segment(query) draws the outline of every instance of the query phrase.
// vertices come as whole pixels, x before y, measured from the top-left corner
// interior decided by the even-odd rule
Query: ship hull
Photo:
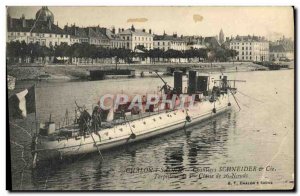
[[[213,103],[206,101],[191,109],[186,110],[186,109],[165,112],[157,114],[117,126],[99,131],[98,134],[93,133],[86,138],[82,136],[76,139],[75,138],[61,141],[58,140],[54,141],[45,141],[40,137],[35,153],[37,153],[38,161],[56,158],[60,158],[77,155],[94,152],[98,150],[106,150],[133,143],[147,139],[174,131],[179,129],[183,129],[187,127],[192,126],[214,116],[229,110],[232,106],[228,106],[229,99],[227,93],[215,103]],[[187,114],[191,120],[188,122],[186,118]],[[215,107],[216,113],[212,112]],[[131,137],[133,132],[135,137]]]

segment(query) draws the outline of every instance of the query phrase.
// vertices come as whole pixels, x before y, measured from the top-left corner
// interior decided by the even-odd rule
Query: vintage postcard
[[[6,18],[7,127],[7,189],[14,191],[175,191],[281,190],[295,190],[295,120],[294,17],[294,7],[174,7],[170,7],[48,6],[8,6]]]

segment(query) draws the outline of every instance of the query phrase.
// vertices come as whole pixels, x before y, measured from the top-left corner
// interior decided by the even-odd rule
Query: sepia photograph
[[[192,191],[277,191],[295,191],[295,144],[296,140],[295,111],[295,8],[291,6],[61,6],[36,6],[6,6],[6,109],[7,113],[6,144],[7,152],[6,169],[7,189],[11,191]]]

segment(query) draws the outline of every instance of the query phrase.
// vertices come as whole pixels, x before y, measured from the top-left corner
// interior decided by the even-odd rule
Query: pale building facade
[[[269,43],[264,37],[250,36],[237,36],[236,38],[231,40],[230,43],[230,49],[236,50],[238,53],[236,60],[241,61],[269,61]]]
[[[156,48],[164,51],[171,50],[169,49],[181,51],[187,50],[187,44],[183,38],[177,37],[177,34],[169,35],[165,34],[163,35],[155,35],[154,38],[153,42],[154,48]]]
[[[151,32],[151,30],[150,29],[148,34],[145,29],[139,30],[140,29],[135,29],[133,25],[130,29],[125,29],[127,30],[122,29],[116,36],[116,40],[112,40],[112,47],[115,48],[123,48],[127,49],[134,50],[139,46],[143,46],[144,48],[148,50],[153,49],[153,36]]]

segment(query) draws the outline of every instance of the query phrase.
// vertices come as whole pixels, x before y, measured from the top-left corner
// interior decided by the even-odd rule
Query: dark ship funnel
[[[191,70],[189,71],[188,82],[188,94],[194,94],[196,93],[197,79],[197,72],[195,70]]]
[[[197,91],[202,92],[204,96],[205,95],[206,95],[208,91],[208,76],[198,76],[197,79]]]
[[[174,71],[174,91],[178,94],[182,94],[182,78],[183,72],[181,71]]]

